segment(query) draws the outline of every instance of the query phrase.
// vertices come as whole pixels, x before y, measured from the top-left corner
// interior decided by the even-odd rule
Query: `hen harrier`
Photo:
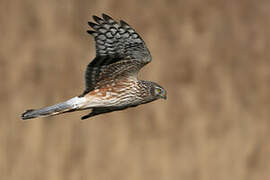
[[[82,95],[73,98],[67,101],[51,106],[35,110],[31,109],[24,112],[22,115],[22,120],[44,116],[48,116],[80,110],[92,109],[91,113],[84,116],[80,119],[85,119],[99,114],[126,109],[126,108],[133,107],[153,101],[161,98],[166,99],[166,90],[159,85],[150,81],[138,80],[137,75],[140,69],[151,61],[151,57],[150,53],[141,37],[125,22],[120,19],[120,24],[107,15],[102,14],[102,18],[96,16],[92,16],[96,23],[90,22],[88,24],[93,30],[86,31],[95,38],[96,52],[96,56],[93,61],[88,64],[85,75],[85,89]]]

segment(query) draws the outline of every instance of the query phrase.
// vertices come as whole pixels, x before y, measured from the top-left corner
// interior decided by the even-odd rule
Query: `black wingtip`
[[[100,26],[99,25],[90,21],[89,20],[88,25],[94,29],[96,29]]]
[[[114,19],[113,18],[106,14],[102,13],[102,16],[105,21],[109,21]]]
[[[91,34],[91,35],[95,33],[95,31],[91,30],[90,30],[85,31],[89,34]]]
[[[100,24],[104,22],[103,19],[95,15],[92,16],[94,20],[95,21]]]
[[[123,27],[130,27],[128,23],[127,24],[124,20],[120,20],[120,25]]]

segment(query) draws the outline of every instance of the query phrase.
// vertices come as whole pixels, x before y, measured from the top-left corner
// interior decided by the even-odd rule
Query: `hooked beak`
[[[160,97],[165,100],[167,99],[167,95],[165,94]]]

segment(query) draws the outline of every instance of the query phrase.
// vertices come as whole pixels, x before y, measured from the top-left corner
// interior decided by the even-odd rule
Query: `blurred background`
[[[109,1],[103,0],[49,0],[45,1],[27,0],[0,1],[0,79],[1,83],[0,94],[0,180],[79,180],[94,179],[133,180],[144,179],[167,180],[258,180],[267,180],[270,176],[270,54],[270,1],[200,0],[155,0],[138,0],[134,1],[118,0]],[[152,103],[123,111],[97,116],[84,122],[79,119],[89,111],[71,113],[53,117],[22,121],[19,116],[25,109],[42,107],[60,102],[82,93],[84,86],[84,71],[87,65],[95,56],[94,40],[85,32],[89,28],[86,23],[94,15],[100,15],[105,12],[117,20],[122,19],[129,23],[142,36],[151,52],[153,61],[141,71],[140,78],[157,82],[167,89],[168,95],[167,101],[160,100]]]

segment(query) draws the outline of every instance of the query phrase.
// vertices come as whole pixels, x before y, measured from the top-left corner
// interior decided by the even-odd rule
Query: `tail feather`
[[[54,106],[51,106],[39,109],[31,109],[27,110],[22,114],[21,118],[24,120],[34,118],[36,118],[40,116],[50,116],[59,114],[67,112],[69,112],[77,110],[80,106],[79,106],[82,101],[81,102],[81,98],[77,97],[75,97],[65,102],[53,105]]]

